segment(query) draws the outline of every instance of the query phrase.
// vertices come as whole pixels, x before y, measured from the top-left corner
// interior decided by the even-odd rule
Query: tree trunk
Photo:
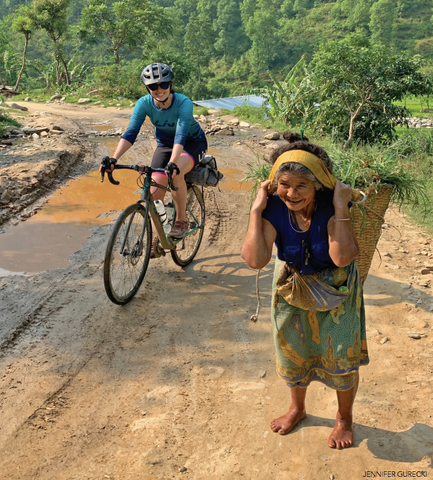
[[[116,47],[113,51],[113,52],[115,59],[115,77],[117,81],[118,76],[120,60],[119,55],[119,49],[117,48]]]
[[[71,84],[70,79],[68,68],[66,63],[63,57],[63,54],[61,54],[61,62],[64,68],[64,72],[66,77],[66,81],[67,85],[69,85]]]
[[[353,135],[353,127],[354,121],[358,114],[364,104],[363,101],[357,108],[353,115],[351,113],[349,132],[349,136],[347,140],[343,146],[344,151],[349,145]]]
[[[29,39],[29,35],[25,34],[25,42],[23,54],[22,64],[14,89],[16,91],[18,91],[19,86],[20,82],[25,66],[26,60],[26,56]]]
[[[0,84],[2,88],[5,88],[5,84],[2,77],[1,72],[0,70]]]

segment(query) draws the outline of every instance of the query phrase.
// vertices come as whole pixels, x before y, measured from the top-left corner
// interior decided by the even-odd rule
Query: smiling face
[[[163,102],[168,99],[169,95],[170,97],[171,89],[169,88],[165,89],[161,88],[160,84],[158,84],[158,88],[157,89],[153,91],[149,89],[148,90],[148,91],[155,100],[159,102]]]
[[[283,172],[278,179],[277,194],[290,210],[297,212],[301,212],[305,213],[310,211],[314,207],[314,203],[316,192],[315,183],[303,175]]]

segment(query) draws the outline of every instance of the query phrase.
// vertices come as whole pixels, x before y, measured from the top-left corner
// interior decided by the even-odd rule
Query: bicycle
[[[163,224],[155,206],[150,187],[154,186],[169,192],[178,190],[172,183],[172,176],[168,174],[168,187],[158,184],[151,176],[153,172],[164,172],[165,170],[142,165],[119,165],[115,164],[114,169],[130,169],[139,173],[137,183],[142,190],[139,200],[125,209],[117,219],[107,245],[104,261],[104,284],[107,295],[112,302],[119,305],[123,305],[129,302],[137,292],[142,283],[148,267],[152,243],[152,229],[151,218],[156,231],[157,237],[154,243],[155,257],[165,256],[168,250],[174,262],[181,267],[189,265],[195,257],[199,249],[204,234],[205,216],[205,207],[202,190],[192,183],[187,182],[187,199],[186,212],[189,228],[184,237],[178,239],[167,237],[176,216],[174,202],[170,201],[166,206],[167,222]],[[118,181],[113,178],[113,173],[110,168],[109,157],[104,157],[101,170],[101,183],[106,172],[111,184],[120,185]]]

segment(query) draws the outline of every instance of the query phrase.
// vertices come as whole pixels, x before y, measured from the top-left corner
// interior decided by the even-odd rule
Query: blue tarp
[[[260,107],[266,99],[260,96],[254,95],[245,95],[247,96],[229,97],[225,98],[213,99],[198,101],[193,101],[194,104],[207,108],[211,108],[216,109],[223,108],[227,109],[231,111],[237,106],[247,105],[249,106]]]

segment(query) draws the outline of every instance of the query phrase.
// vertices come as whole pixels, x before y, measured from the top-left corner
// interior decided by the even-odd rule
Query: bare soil
[[[102,284],[102,260],[111,225],[94,228],[88,242],[70,258],[70,267],[25,276],[9,275],[0,279],[0,478],[5,480],[172,479],[359,479],[388,471],[397,476],[432,477],[433,443],[433,303],[430,267],[433,271],[433,239],[394,208],[389,209],[380,243],[365,288],[370,365],[361,369],[361,381],[355,405],[355,447],[342,451],[327,448],[327,439],[333,428],[337,405],[335,392],[318,383],[311,384],[307,396],[307,418],[285,437],[271,432],[269,422],[289,409],[289,390],[276,374],[270,320],[270,288],[273,264],[261,271],[260,284],[262,307],[257,324],[249,321],[256,308],[255,272],[246,266],[239,254],[247,226],[249,207],[249,191],[207,188],[205,192],[207,219],[204,242],[194,263],[182,270],[168,258],[153,259],[141,288],[132,302],[122,308],[109,303]],[[4,231],[37,212],[57,185],[96,166],[111,149],[89,141],[89,118],[125,129],[131,111],[125,109],[27,104],[30,113],[22,122],[63,127],[65,134],[27,142],[0,153],[0,193],[9,192],[0,212]],[[241,179],[255,155],[268,151],[257,144],[264,134],[257,128],[244,133],[235,128],[234,137],[211,136],[209,141],[227,182]],[[131,163],[146,161],[153,146],[150,128],[147,124],[132,151]]]

